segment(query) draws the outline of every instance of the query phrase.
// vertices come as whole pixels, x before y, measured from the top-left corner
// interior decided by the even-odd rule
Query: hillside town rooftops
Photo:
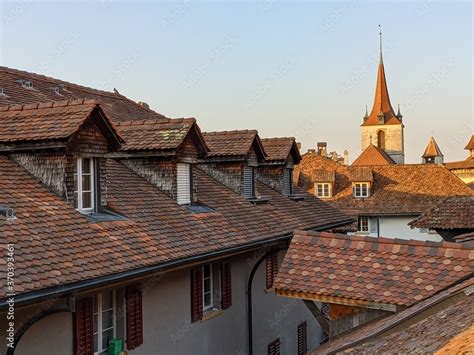
[[[340,235],[326,232],[296,231],[273,285],[278,295],[346,305],[395,311],[397,306],[410,306],[470,276],[474,268],[474,248],[457,243],[420,241]]]

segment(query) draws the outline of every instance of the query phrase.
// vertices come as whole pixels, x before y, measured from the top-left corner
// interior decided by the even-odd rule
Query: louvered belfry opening
[[[250,199],[250,198],[254,198],[256,196],[255,185],[255,168],[251,166],[245,165],[243,168],[243,177],[244,197]]]

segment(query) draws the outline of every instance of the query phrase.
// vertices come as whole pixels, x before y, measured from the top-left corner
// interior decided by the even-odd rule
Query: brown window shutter
[[[142,298],[141,285],[137,284],[135,285],[131,285],[126,288],[126,300],[127,308],[126,306],[127,318],[127,348],[130,350],[134,349],[143,343],[143,321],[142,302]]]
[[[196,322],[201,320],[203,316],[202,293],[202,268],[200,267],[191,270],[191,318],[192,322]]]
[[[222,309],[226,309],[230,307],[232,304],[232,298],[231,275],[231,267],[229,262],[224,262],[221,266],[221,298],[222,296],[221,305]]]
[[[267,351],[268,355],[280,355],[280,339],[278,338],[272,342],[268,345]]]
[[[305,355],[307,351],[307,324],[308,323],[304,322],[299,325],[298,324],[297,333],[297,354],[300,355]]]
[[[268,289],[272,288],[273,282],[276,275],[278,271],[278,257],[277,253],[274,253],[266,258],[266,289]]]
[[[93,355],[94,350],[93,347],[93,301],[91,297],[76,301],[75,324],[74,355]]]

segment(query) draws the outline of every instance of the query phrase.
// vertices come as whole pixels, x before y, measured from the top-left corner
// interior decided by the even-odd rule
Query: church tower
[[[382,35],[380,32],[380,54],[374,103],[370,115],[367,110],[361,125],[362,151],[364,151],[371,143],[382,149],[398,164],[404,164],[404,126],[402,122],[403,117],[400,112],[400,106],[396,114],[391,105],[387,86],[383,61],[382,52]]]

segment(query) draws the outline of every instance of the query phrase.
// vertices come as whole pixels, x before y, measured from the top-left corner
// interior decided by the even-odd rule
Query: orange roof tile
[[[205,132],[202,133],[205,141],[210,150],[208,154],[209,157],[246,157],[249,153],[252,146],[257,146],[256,152],[260,155],[262,159],[266,156],[260,139],[256,130],[235,130],[233,131]]]
[[[286,161],[291,153],[293,155],[293,159],[296,164],[301,160],[301,156],[297,147],[295,138],[291,137],[280,137],[276,138],[265,138],[261,140],[264,150],[267,155],[266,160],[269,161]]]
[[[443,155],[437,143],[434,138],[435,137],[431,137],[427,146],[422,157],[425,158],[443,157]]]
[[[354,166],[363,166],[384,165],[391,165],[396,163],[393,160],[384,150],[379,148],[372,144],[368,144],[370,145],[361,153],[351,165]]]
[[[471,274],[474,267],[474,250],[461,243],[436,242],[352,236],[297,230],[295,233],[273,285],[280,295],[289,294],[294,297],[299,296],[327,302],[369,307],[378,304],[398,305],[409,306],[429,297],[461,280]]]

